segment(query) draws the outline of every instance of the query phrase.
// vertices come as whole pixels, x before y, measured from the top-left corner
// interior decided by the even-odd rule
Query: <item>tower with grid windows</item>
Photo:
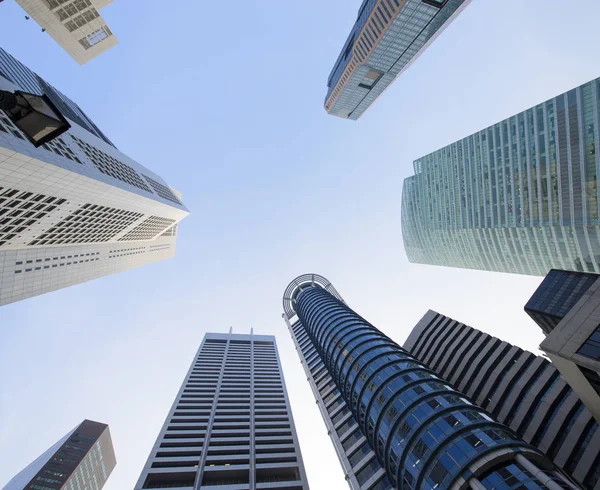
[[[114,0],[15,0],[44,30],[50,36],[79,64],[83,64],[117,45],[118,41],[98,10],[110,4]]]
[[[176,488],[180,490],[226,489],[237,490],[309,490],[307,480],[274,336],[250,334],[246,335],[230,334],[206,334],[171,408],[134,490],[162,488]]]
[[[407,351],[403,349],[348,307],[340,295],[328,280],[316,274],[307,274],[294,279],[285,290],[283,299],[284,317],[294,341],[318,405],[350,486],[353,490],[422,489],[466,489],[479,490],[505,488],[556,489],[580,488],[562,475],[547,457],[536,448],[522,440],[511,428],[497,421]]]
[[[30,143],[0,110],[0,306],[5,304],[174,256],[178,223],[190,213],[183,204],[179,193],[167,185],[161,177],[120,152],[75,103],[13,57],[0,48],[0,90],[18,90],[49,96],[73,127],[68,132],[39,148]]]

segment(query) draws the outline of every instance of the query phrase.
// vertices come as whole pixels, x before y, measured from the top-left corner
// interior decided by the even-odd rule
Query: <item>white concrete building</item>
[[[19,5],[68,53],[80,64],[84,64],[99,55],[116,45],[118,41],[98,11],[113,1],[111,0],[15,0]]]
[[[181,195],[168,186],[162,178],[117,150],[77,105],[0,48],[0,89],[11,90],[20,89],[40,94],[45,93],[57,104],[72,126],[69,131],[53,141],[37,149],[25,139],[4,113],[0,111],[0,306],[9,303],[174,256],[178,222],[190,213],[181,202]]]
[[[134,490],[166,488],[177,490],[308,490],[309,488],[276,343],[275,336],[251,334],[233,334],[230,328],[229,334],[207,332],[162,427]]]

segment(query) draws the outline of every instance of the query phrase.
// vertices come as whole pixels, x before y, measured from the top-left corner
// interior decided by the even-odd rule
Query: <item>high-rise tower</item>
[[[222,488],[241,490],[268,489],[309,490],[274,336],[262,335],[206,334],[157,439],[135,489],[176,488],[182,490]]]
[[[31,144],[0,110],[0,306],[9,303],[170,257],[175,253],[177,223],[190,213],[182,203],[180,194],[168,186],[162,178],[117,150],[91,120],[76,104],[0,48],[0,89],[24,91],[48,95],[70,121],[72,129],[38,149]]]
[[[585,488],[592,490],[600,490],[600,433],[597,422],[582,401],[561,375],[556,367],[543,358],[436,312],[430,310],[415,327],[403,347],[439,376],[469,397],[471,401],[484,408],[500,422],[508,426],[524,440],[540,449],[560,468]]]
[[[402,233],[407,256],[411,262],[533,275],[545,275],[551,268],[600,273],[600,250],[599,191],[597,180],[600,170],[599,132],[600,124],[600,79],[596,79],[540,104],[414,161],[415,175],[404,180],[402,203]]]
[[[356,22],[329,76],[325,108],[329,114],[353,120],[358,119],[394,80],[406,68],[413,62],[471,0],[364,0],[359,10]]]
[[[117,40],[98,11],[114,0],[15,0],[19,5],[79,64],[83,64],[118,44]]]
[[[332,285],[322,276],[307,274],[297,278],[285,289],[283,301],[284,315],[332,440],[352,489],[379,490],[394,488],[411,489],[471,489],[476,490],[502,488],[502,482],[538,489],[576,488],[565,479],[541,452],[518,437],[511,429],[491,418],[487,412],[473,403],[348,307]]]
[[[2,490],[77,490],[81,489],[98,490],[102,489],[112,471],[116,465],[116,460],[108,425],[88,420],[84,421],[67,434],[7,483]]]

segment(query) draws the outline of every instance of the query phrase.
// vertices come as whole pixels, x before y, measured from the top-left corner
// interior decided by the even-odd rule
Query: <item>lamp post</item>
[[[51,100],[45,95],[37,95],[20,91],[11,92],[0,90],[0,110],[4,111],[16,127],[20,129],[27,138],[35,147],[39,147],[66,132],[71,126]]]

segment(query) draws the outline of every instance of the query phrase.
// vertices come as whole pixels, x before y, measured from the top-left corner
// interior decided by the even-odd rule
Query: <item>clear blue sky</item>
[[[400,343],[429,307],[533,351],[542,339],[538,328],[521,310],[539,282],[537,278],[408,264],[403,249],[399,223],[402,179],[412,174],[412,160],[499,120],[598,76],[600,3],[595,0],[476,0],[357,123],[328,116],[322,107],[327,77],[354,21],[361,0],[251,1],[201,1],[117,0],[101,12],[120,41],[119,46],[80,68],[10,0],[0,3],[0,45],[78,102],[121,150],[159,174],[180,191],[192,213],[180,226],[176,258],[0,308],[0,486],[85,417],[107,423],[111,426],[118,464],[105,490],[132,489],[204,332],[234,330],[276,334],[312,489],[344,490],[348,489],[282,319],[281,295],[288,282],[300,273],[317,272],[329,278],[352,307]]]

